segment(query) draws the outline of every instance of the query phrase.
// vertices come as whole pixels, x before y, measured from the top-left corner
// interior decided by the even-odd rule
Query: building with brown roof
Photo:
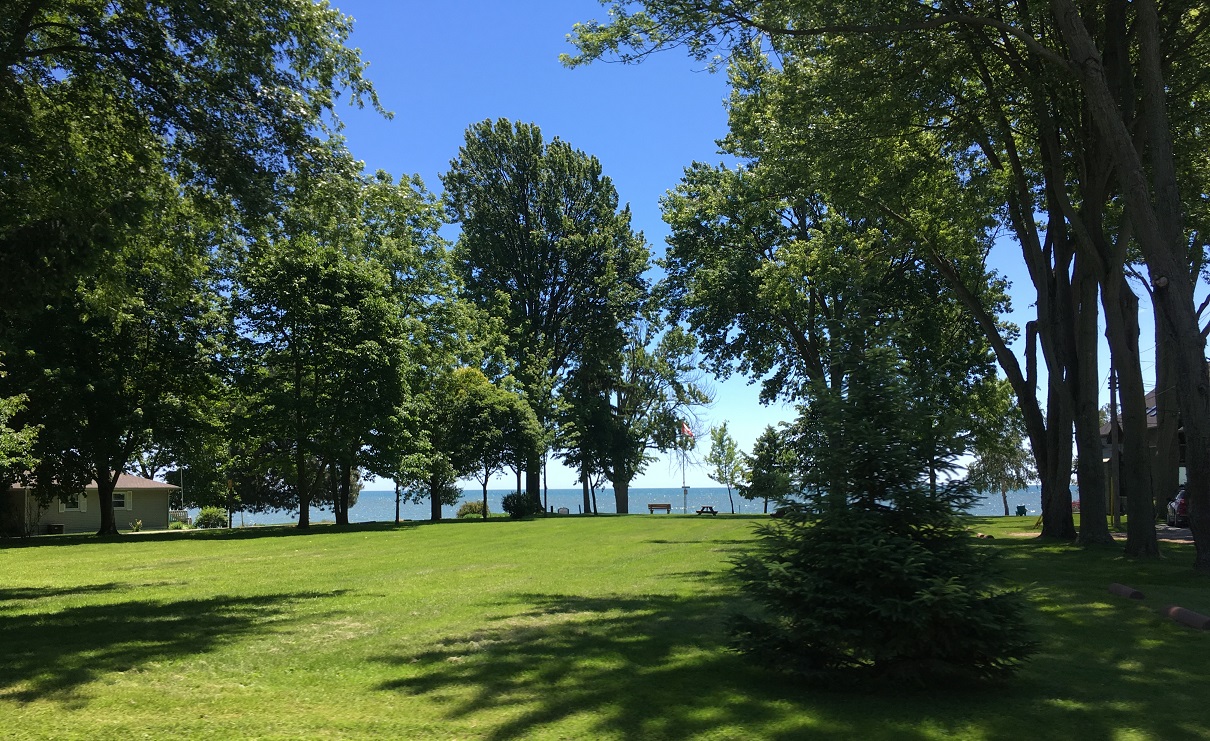
[[[61,495],[52,498],[48,506],[41,505],[32,487],[15,484],[7,491],[0,494],[0,506],[6,510],[0,522],[11,523],[18,532],[25,534],[85,533],[100,530],[100,516],[96,482],[92,482],[78,495]],[[119,475],[112,499],[118,529],[135,529],[135,524],[146,530],[162,530],[168,528],[171,493],[179,488],[173,485],[123,473]]]

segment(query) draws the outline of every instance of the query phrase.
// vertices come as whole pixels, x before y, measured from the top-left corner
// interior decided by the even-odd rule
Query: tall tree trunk
[[[1070,484],[1072,456],[1073,422],[1069,407],[1068,389],[1063,388],[1064,382],[1058,379],[1048,381],[1048,399],[1047,420],[1043,443],[1046,447],[1045,468],[1039,467],[1039,475],[1041,486],[1042,531],[1040,537],[1074,542],[1077,535],[1074,525]]]
[[[395,491],[395,522],[397,525],[400,521],[401,493],[401,487],[399,481],[394,481]]]
[[[535,499],[540,501],[542,491],[541,470],[541,455],[537,454],[532,454],[529,458],[526,464],[525,477],[526,493]]]
[[[296,445],[295,455],[296,479],[296,485],[300,511],[297,527],[304,529],[309,527],[309,512],[311,501],[311,494],[309,485],[306,480],[305,465],[305,455],[300,440]]]
[[[581,474],[583,505],[583,512],[586,513],[592,512],[590,497],[590,490],[588,478],[588,474],[582,470]]]
[[[433,476],[430,480],[430,517],[431,521],[440,521],[442,517],[441,496],[440,498],[441,488],[441,483],[439,477]],[[486,518],[486,511],[483,516]]]
[[[350,462],[346,462],[338,468],[340,474],[339,491],[336,509],[336,525],[349,525],[349,507],[351,487],[351,481],[353,466]]]
[[[1146,438],[1147,416],[1139,350],[1138,300],[1119,269],[1113,271],[1102,288],[1108,338],[1121,392],[1123,437],[1120,484],[1127,503],[1127,540],[1126,551],[1129,556],[1159,556],[1151,482],[1151,462]]]
[[[1205,343],[1197,319],[1185,245],[1181,205],[1166,109],[1166,93],[1162,75],[1163,59],[1156,8],[1152,0],[1134,2],[1137,18],[1139,79],[1142,92],[1146,165],[1113,97],[1098,50],[1073,0],[1051,0],[1053,11],[1070,58],[1087,99],[1092,121],[1115,165],[1127,213],[1136,229],[1138,244],[1145,257],[1157,312],[1175,341],[1178,397],[1186,441],[1187,493],[1196,552],[1195,568],[1210,572],[1210,380],[1205,359]]]
[[[729,501],[732,514],[735,514],[735,505],[734,501],[732,497],[732,491],[730,486],[727,487]]]
[[[1100,434],[1099,406],[1098,327],[1098,281],[1089,264],[1088,255],[1081,254],[1076,257],[1076,286],[1073,292],[1079,299],[1075,327],[1075,351],[1072,388],[1074,395],[1074,424],[1078,457],[1078,484],[1081,507],[1080,525],[1078,542],[1082,545],[1112,545],[1114,541],[1107,522],[1107,484],[1105,468],[1102,462],[1103,450]]]
[[[629,514],[629,488],[630,478],[623,476],[619,476],[613,481],[615,500],[616,513],[621,514]]]
[[[95,465],[98,500],[97,505],[100,517],[100,528],[96,534],[102,536],[110,535],[114,536],[119,535],[113,505],[113,493],[116,487],[117,478],[120,472],[115,473],[111,467],[109,461],[105,461],[102,465]]]
[[[1070,478],[1073,405],[1069,391],[1063,389],[1061,379],[1065,374],[1051,338],[1056,321],[1053,315],[1053,277],[1060,272],[1043,260],[1045,251],[1021,208],[1013,208],[1013,226],[1038,293],[1037,303],[1039,320],[1026,323],[1025,370],[1001,333],[1000,324],[975,293],[971,291],[952,261],[934,250],[929,256],[952,290],[983,330],[1007,379],[1012,387],[1022,413],[1041,486],[1042,537],[1073,541],[1076,536],[1071,509]],[[1045,353],[1049,377],[1047,413],[1043,413],[1037,397],[1037,347],[1040,323],[1046,346],[1052,348]]]
[[[1176,395],[1176,372],[1173,366],[1175,345],[1172,337],[1166,333],[1164,324],[1156,311],[1154,315],[1156,347],[1155,356],[1156,379],[1155,390],[1155,406],[1156,428],[1153,456],[1152,478],[1157,512],[1164,512],[1170,499],[1174,497],[1179,485],[1180,451],[1180,420]]]
[[[1002,487],[1002,494],[1003,512],[1005,517],[1009,517],[1009,506],[1007,498],[1007,493],[1009,489]]]
[[[487,472],[483,481],[482,482],[482,506],[484,519],[487,519],[488,511],[488,482],[490,479],[490,472]]]

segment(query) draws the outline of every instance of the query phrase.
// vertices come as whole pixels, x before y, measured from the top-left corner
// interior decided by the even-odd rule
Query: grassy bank
[[[1210,637],[1166,620],[1155,611],[1169,601],[1210,614],[1210,581],[1191,573],[1191,546],[1166,546],[1169,559],[1143,564],[1121,558],[1115,549],[1084,551],[1005,537],[1028,529],[1030,518],[986,518],[974,526],[998,537],[981,545],[1004,552],[1008,578],[1029,588],[1042,651],[1010,685],[947,695],[846,695],[810,690],[755,670],[724,648],[724,619],[734,607],[727,560],[750,540],[755,517],[631,516],[393,526],[322,527],[303,535],[287,527],[238,532],[128,536],[108,543],[85,538],[50,538],[0,548],[0,738],[254,737],[569,738],[1048,738],[1210,738],[1210,715],[1201,696],[1210,676]],[[1111,597],[1105,587],[1116,580],[1145,592],[1142,603]]]

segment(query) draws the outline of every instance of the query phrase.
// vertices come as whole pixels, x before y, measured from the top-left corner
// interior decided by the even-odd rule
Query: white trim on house
[[[129,490],[115,490],[113,493],[113,509],[127,511],[133,510],[133,501],[132,503],[133,492]],[[121,499],[121,504],[119,507],[119,496]]]
[[[80,512],[87,513],[87,496],[83,493],[73,495],[76,501],[76,506],[70,506],[70,501],[65,501],[61,495],[58,499],[58,512]]]

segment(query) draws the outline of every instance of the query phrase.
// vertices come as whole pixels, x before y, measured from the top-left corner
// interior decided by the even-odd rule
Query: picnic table
[[[718,513],[713,507],[708,505],[705,505],[696,511],[697,515],[709,514],[710,515],[717,515]]]

